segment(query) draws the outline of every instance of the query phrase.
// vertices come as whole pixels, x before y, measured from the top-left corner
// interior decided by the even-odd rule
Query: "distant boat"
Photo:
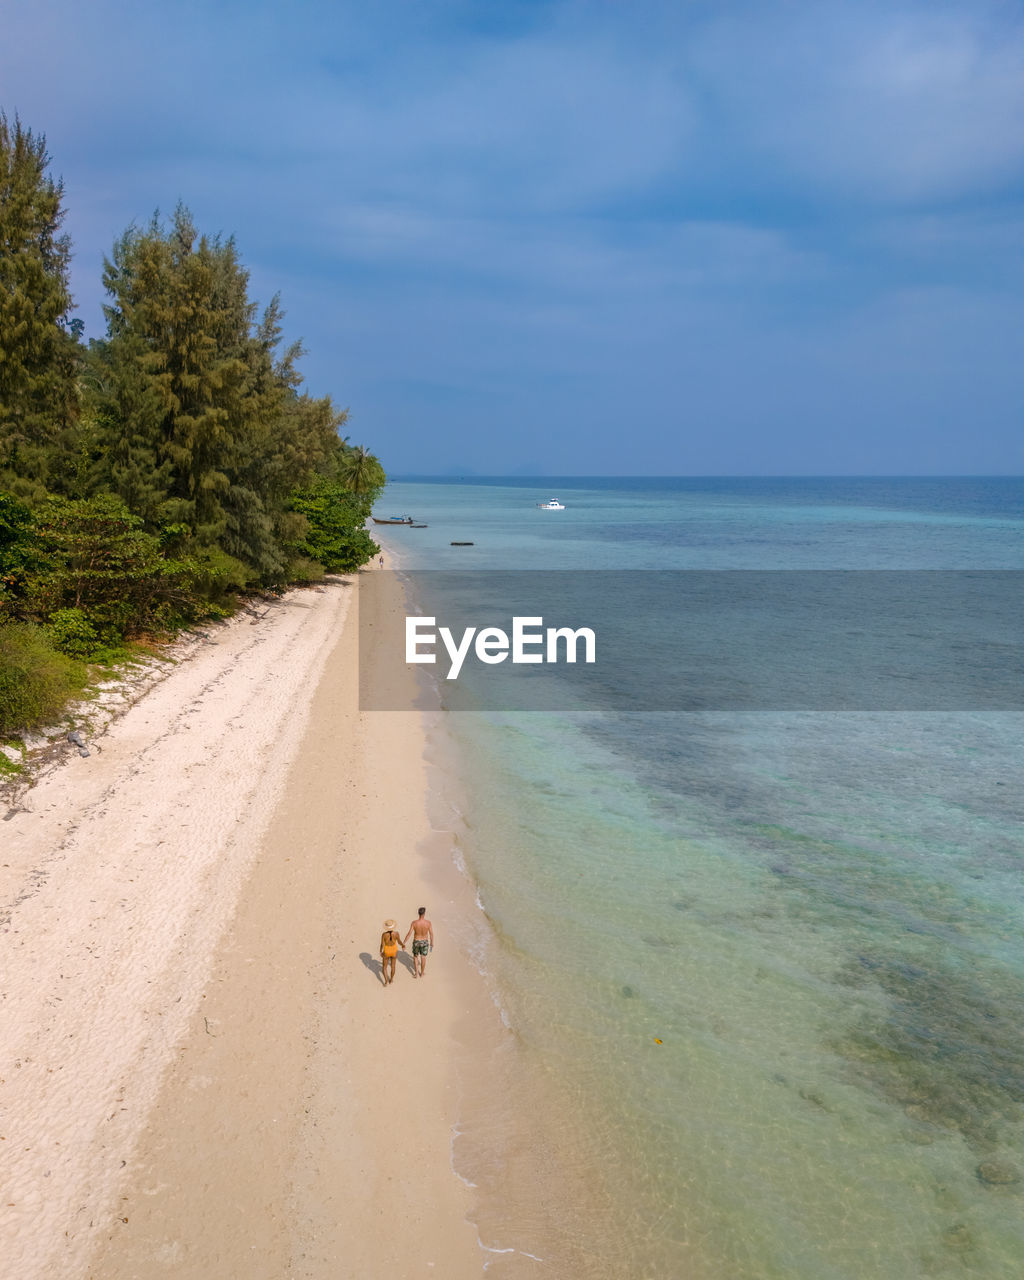
[[[426,528],[429,526],[425,523],[414,523],[409,527],[418,528]]]
[[[556,499],[552,497],[548,502],[536,504],[539,509],[546,510],[564,510],[565,506]]]
[[[449,543],[452,546],[472,546],[475,544],[471,541],[453,541]]]
[[[374,523],[382,525],[412,525],[414,522],[411,516],[406,515],[404,516],[395,516],[383,519],[372,516]]]

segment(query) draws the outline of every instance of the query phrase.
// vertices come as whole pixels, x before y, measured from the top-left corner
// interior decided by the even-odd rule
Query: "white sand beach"
[[[457,1099],[453,1031],[459,1018],[495,1016],[470,965],[447,943],[446,926],[465,906],[445,841],[427,822],[423,724],[418,713],[358,713],[357,637],[351,614],[357,578],[288,593],[259,619],[244,615],[206,629],[206,639],[90,744],[87,759],[70,747],[0,824],[3,975],[0,984],[0,1148],[4,1273],[25,1280],[123,1280],[164,1275],[215,1280],[435,1275],[451,1280],[481,1275],[485,1259],[468,1216],[471,1192],[452,1170],[451,1148]],[[438,940],[424,980],[415,982],[402,952],[395,985],[382,987],[376,954],[383,920],[394,915],[404,931],[420,904],[428,907]]]

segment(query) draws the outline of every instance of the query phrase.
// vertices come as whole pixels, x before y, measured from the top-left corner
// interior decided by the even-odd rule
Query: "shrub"
[[[319,582],[324,578],[324,567],[319,563],[304,557],[298,557],[289,561],[285,570],[285,581],[294,584],[303,584]]]
[[[86,500],[48,499],[35,514],[35,534],[38,550],[36,568],[26,581],[26,612],[42,621],[66,610],[80,612],[106,641],[164,627],[167,616],[188,604],[182,564],[163,557],[158,539],[142,530],[140,520],[109,494]]]
[[[31,513],[27,508],[8,493],[0,492],[0,610],[19,598],[23,592],[26,571],[31,561],[32,547]]]
[[[56,648],[70,657],[85,660],[90,659],[101,645],[101,637],[86,615],[78,608],[66,608],[55,611],[47,621],[47,628]]]
[[[183,561],[190,589],[200,602],[216,606],[223,606],[229,597],[241,591],[253,580],[254,574],[245,564],[217,547],[209,547],[196,550]]]
[[[292,494],[291,509],[307,518],[307,528],[303,538],[290,546],[293,554],[316,560],[329,572],[352,572],[380,552],[364,525],[370,509],[368,500],[347,491],[338,483],[321,482],[314,487]]]
[[[11,759],[10,759],[6,753],[0,750],[0,778],[21,775],[24,771],[24,765]]]
[[[55,649],[44,629],[29,623],[0,624],[0,734],[5,735],[24,731],[53,721],[73,695],[83,688],[85,680],[84,667]]]

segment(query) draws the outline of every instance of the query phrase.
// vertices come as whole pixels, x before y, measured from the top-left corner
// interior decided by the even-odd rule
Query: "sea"
[[[465,1128],[453,1146],[453,1166],[481,1195],[479,1229],[489,1276],[600,1276],[620,1280],[906,1280],[919,1277],[1019,1280],[1024,1268],[1024,713],[1015,709],[660,709],[455,710],[434,739],[454,858],[473,886],[484,928],[469,938],[502,1021],[506,1044],[482,1063],[491,1089],[467,1087]],[[374,514],[410,513],[426,528],[378,527],[387,563],[429,595],[429,570],[551,572],[618,581],[624,571],[1017,571],[1024,568],[1024,480],[1017,478],[409,478],[390,482]],[[564,511],[537,508],[556,497]]]

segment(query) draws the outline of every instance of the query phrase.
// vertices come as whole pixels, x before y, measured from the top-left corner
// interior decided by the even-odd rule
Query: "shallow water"
[[[463,853],[494,931],[486,961],[517,1046],[503,1087],[510,1108],[545,1082],[547,1141],[560,1160],[589,1169],[590,1211],[571,1225],[581,1263],[595,1275],[746,1280],[937,1276],[1019,1277],[1024,1261],[1024,943],[1021,936],[1022,809],[1018,781],[1024,749],[1024,716],[1014,713],[764,713],[631,715],[457,714],[448,717],[468,795]],[[564,481],[555,483],[393,484],[381,507],[414,511],[430,528],[388,534],[407,568],[1022,568],[1024,481]],[[521,1244],[540,1254],[551,1223],[523,1227]],[[539,512],[532,504],[556,493],[566,512]]]

